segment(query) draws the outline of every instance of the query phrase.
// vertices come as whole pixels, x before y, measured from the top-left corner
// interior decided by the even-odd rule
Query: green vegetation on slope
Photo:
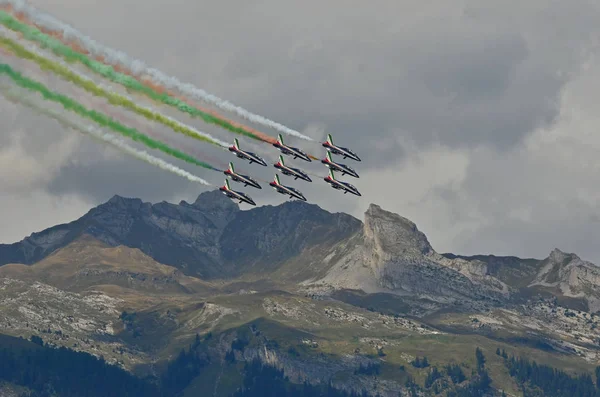
[[[157,387],[115,366],[109,365],[103,360],[86,353],[76,352],[66,348],[50,348],[31,343],[25,345],[16,338],[7,338],[0,339],[0,379],[15,384],[26,387],[33,391],[33,396],[47,396],[56,395],[62,397],[79,397],[83,396],[94,397],[135,397],[139,396],[156,397],[162,396]],[[40,342],[39,338],[35,341]]]

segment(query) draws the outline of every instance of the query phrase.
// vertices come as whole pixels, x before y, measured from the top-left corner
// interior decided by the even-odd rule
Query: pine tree
[[[478,371],[484,370],[483,369],[485,365],[485,357],[483,353],[479,347],[477,347],[476,350],[476,355],[477,365]]]

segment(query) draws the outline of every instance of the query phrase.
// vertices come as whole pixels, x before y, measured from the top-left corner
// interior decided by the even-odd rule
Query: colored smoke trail
[[[129,125],[138,130],[144,130],[145,134],[156,139],[160,139],[160,134],[154,131],[150,128],[146,126],[140,121],[122,114],[117,114],[117,112],[107,104],[99,104],[98,108],[115,120],[119,120],[123,124]],[[221,172],[227,168],[227,165],[220,159],[207,154],[199,150],[187,147],[186,146],[185,152],[197,158],[202,158],[211,164],[218,165],[219,169],[215,168],[215,171],[219,171]]]
[[[11,78],[14,83],[21,87],[40,94],[46,99],[51,101],[60,103],[64,108],[72,111],[120,134],[142,143],[150,148],[159,150],[174,157],[187,162],[207,169],[218,170],[210,165],[198,160],[163,143],[154,140],[134,129],[125,126],[105,115],[93,110],[89,110],[76,101],[66,96],[52,91],[42,84],[26,77],[14,70],[7,64],[0,64],[0,75],[4,74]]]
[[[183,112],[187,113],[192,116],[199,117],[205,122],[219,126],[232,132],[240,134],[258,140],[269,142],[274,142],[273,138],[259,132],[254,133],[250,131],[246,127],[236,123],[236,125],[226,119],[217,117],[208,113],[191,106],[184,102],[165,93],[160,93],[141,83],[133,77],[116,71],[112,66],[103,64],[90,58],[86,55],[78,52],[65,45],[52,37],[45,34],[34,27],[26,25],[5,12],[0,10],[0,22],[10,29],[20,33],[27,39],[38,43],[43,47],[51,49],[56,54],[61,56],[70,62],[79,62],[98,74],[124,86],[129,89],[143,93],[147,96],[154,100],[174,107]]]
[[[190,181],[209,186],[213,186],[209,182],[159,158],[153,156],[145,151],[134,148],[112,134],[104,132],[97,128],[91,125],[83,125],[83,123],[73,120],[65,114],[37,104],[32,100],[21,95],[13,91],[3,90],[2,94],[10,101],[23,105],[49,117],[57,121],[66,127],[88,135],[96,139],[112,146],[124,153],[156,166],[162,169],[183,177]]]
[[[119,69],[124,73],[134,77],[139,81],[151,85],[160,92],[175,89],[187,96],[213,104],[223,110],[230,111],[247,120],[276,130],[283,133],[307,140],[312,141],[313,139],[272,120],[250,112],[243,108],[209,93],[190,84],[182,83],[176,77],[167,76],[158,70],[146,66],[142,61],[129,58],[125,53],[104,46],[70,26],[28,4],[22,0],[0,0],[0,6],[7,10],[13,10],[19,15],[19,19],[24,20],[28,19],[41,30],[48,34],[60,37],[61,41],[68,43],[79,51],[93,56],[102,63],[108,63]],[[143,79],[143,75],[150,76],[151,84]]]
[[[216,139],[209,135],[198,131],[179,122],[169,117],[156,112],[152,110],[138,105],[130,99],[122,95],[107,90],[101,87],[91,80],[72,70],[66,66],[43,57],[40,53],[34,53],[17,43],[5,37],[0,37],[0,46],[12,52],[17,56],[21,58],[33,61],[39,65],[42,69],[51,71],[91,93],[97,96],[105,97],[110,103],[127,108],[151,120],[159,122],[167,126],[176,131],[193,138],[207,142],[222,147],[227,147],[227,143]]]

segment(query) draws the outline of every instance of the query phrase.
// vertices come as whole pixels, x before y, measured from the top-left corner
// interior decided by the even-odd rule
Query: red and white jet
[[[303,201],[307,201],[301,192],[291,187],[280,184],[279,176],[276,174],[273,182],[269,183],[278,193],[288,195],[292,198],[296,198]]]
[[[245,202],[254,206],[256,205],[254,201],[247,195],[241,192],[235,191],[231,189],[229,185],[229,181],[225,178],[225,185],[219,188],[219,190],[223,192],[226,196],[234,200],[238,200],[240,204],[243,202]]]
[[[277,148],[284,154],[289,155],[294,157],[294,159],[299,158],[308,162],[312,162],[308,155],[298,148],[293,147],[286,145],[283,141],[282,135],[278,134],[277,142],[272,145]]]
[[[343,190],[345,194],[349,192],[354,195],[361,196],[361,195],[357,188],[349,183],[337,180],[334,175],[333,171],[330,168],[328,177],[323,178],[327,183],[331,185],[332,188],[339,190]]]
[[[284,175],[293,176],[296,180],[299,178],[304,180],[308,182],[312,182],[311,178],[303,171],[299,169],[290,167],[285,164],[284,160],[282,155],[279,155],[279,161],[273,165],[274,167],[280,170]]]
[[[343,156],[344,159],[349,158],[359,162],[362,160],[358,156],[349,149],[335,145],[332,138],[331,134],[328,134],[326,142],[322,143],[322,146],[332,153],[338,155]]]
[[[263,159],[254,153],[241,150],[239,146],[238,138],[234,138],[234,144],[227,149],[237,155],[237,157],[249,160],[250,165],[254,162],[263,166],[267,166],[267,164],[264,159]]]
[[[234,181],[241,183],[243,183],[245,187],[249,185],[254,187],[258,189],[263,189],[255,180],[248,176],[237,173],[234,169],[233,163],[229,161],[229,165],[228,169],[224,171],[224,174]]]
[[[344,164],[334,162],[332,159],[331,152],[328,151],[325,158],[321,162],[327,166],[330,170],[341,172],[342,176],[347,174],[352,176],[356,178],[360,178],[356,171],[352,168]]]

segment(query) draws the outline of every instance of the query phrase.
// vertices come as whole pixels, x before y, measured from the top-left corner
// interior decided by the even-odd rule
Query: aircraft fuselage
[[[270,186],[272,186],[278,193],[291,196],[289,197],[292,198],[296,198],[303,201],[307,201],[305,197],[300,193],[294,190],[293,190],[286,186],[279,184],[274,183],[276,182],[270,182]]]
[[[333,154],[343,156],[344,159],[349,158],[360,162],[361,160],[356,154],[349,150],[349,149],[330,144],[329,142],[325,142],[321,144],[324,147]]]
[[[309,176],[297,169],[276,163],[274,167],[278,169],[285,175],[289,176],[293,176],[296,180],[299,178],[308,182],[312,182],[311,178]]]
[[[291,156],[293,156],[295,160],[296,158],[300,158],[305,161],[310,162],[312,161],[308,155],[302,151],[300,149],[281,144],[282,143],[277,142],[272,145],[275,147],[283,154]]]
[[[254,201],[248,196],[240,192],[235,191],[230,189],[226,189],[220,186],[219,190],[223,192],[226,196],[234,200],[236,200],[240,203],[244,202],[254,206],[256,205]]]
[[[334,171],[341,172],[343,176],[344,175],[348,175],[352,176],[356,178],[359,178],[359,176],[356,172],[345,165],[343,164],[327,161],[329,160],[325,159],[320,161],[330,169]]]
[[[264,159],[263,159],[257,155],[251,152],[244,151],[235,147],[236,146],[231,146],[228,150],[235,154],[238,158],[240,158],[248,160],[250,164],[255,163],[265,166],[267,166],[267,164]]]
[[[360,192],[355,188],[344,182],[339,181],[334,179],[329,178],[331,177],[325,177],[327,178],[322,178],[333,188],[339,190],[343,190],[345,195],[348,192],[357,196],[361,196]]]
[[[243,183],[245,187],[249,185],[258,189],[262,189],[262,188],[258,183],[248,176],[244,175],[238,174],[229,170],[224,170],[224,174],[232,180],[239,183]]]

